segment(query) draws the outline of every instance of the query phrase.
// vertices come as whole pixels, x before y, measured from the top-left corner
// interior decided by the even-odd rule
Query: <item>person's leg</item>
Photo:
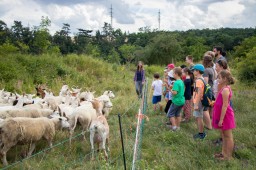
[[[176,125],[179,129],[180,125],[181,119],[181,114],[180,114],[183,107],[184,106],[177,106],[177,110],[175,114],[176,120]]]
[[[164,110],[167,114],[172,103],[172,100],[168,100],[168,101]]]
[[[139,97],[140,94],[140,92],[139,87],[140,89],[139,85],[139,81],[136,81],[135,84],[136,92]]]
[[[204,129],[203,118],[201,117],[197,117],[196,119],[199,133],[204,133]]]
[[[231,129],[229,130],[223,130],[223,138],[224,136],[223,140],[224,154],[223,154],[226,160],[227,158],[228,160],[232,158],[233,149],[234,147],[234,143],[233,138],[232,131]]]
[[[205,108],[203,112],[203,118],[205,125],[207,129],[212,129],[212,125],[209,113],[208,109],[209,110],[208,108]]]
[[[140,80],[139,87],[139,97],[142,98],[142,96],[143,90],[142,92],[143,88],[143,85],[141,81]]]

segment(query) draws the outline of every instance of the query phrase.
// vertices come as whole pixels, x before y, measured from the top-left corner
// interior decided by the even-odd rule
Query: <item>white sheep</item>
[[[4,166],[8,165],[7,158],[6,160],[6,155],[9,150],[9,149],[18,144],[29,144],[30,146],[27,156],[30,156],[35,148],[35,143],[43,138],[46,139],[50,147],[52,147],[52,141],[55,134],[55,130],[57,130],[61,128],[69,128],[70,126],[66,118],[62,117],[49,119],[44,117],[38,118],[33,118],[18,117],[14,118],[10,118],[5,120],[0,123],[0,154],[2,157],[2,161]]]
[[[53,110],[49,109],[42,109],[26,108],[12,108],[14,109],[0,110],[0,118],[5,119],[11,117],[29,117],[33,118],[42,117],[47,117],[53,114],[54,112]]]
[[[98,116],[96,120],[93,120],[90,126],[90,140],[92,152],[92,159],[94,159],[94,144],[95,142],[98,146],[98,148],[103,150],[106,160],[108,157],[108,155],[106,151],[106,144],[108,144],[109,140],[109,126],[107,121],[104,115],[100,115],[102,116]],[[107,147],[108,151],[110,150]]]
[[[90,123],[91,125],[92,120],[95,120],[97,117],[96,110],[92,107],[91,103],[89,104],[88,102],[88,104],[80,106],[74,109],[73,113],[69,116],[67,117],[70,124],[70,145],[71,143],[72,136],[76,127],[78,121],[81,124],[82,128],[82,133],[85,140],[85,131],[89,129]]]

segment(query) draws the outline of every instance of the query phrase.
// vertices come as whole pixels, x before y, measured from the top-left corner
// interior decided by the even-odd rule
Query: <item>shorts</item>
[[[158,104],[156,103],[161,102],[161,95],[159,96],[153,96],[152,101],[153,104]]]
[[[167,116],[168,118],[175,117],[179,117],[180,115],[180,113],[182,109],[183,105],[179,106],[178,106],[173,103],[172,103],[168,111]]]
[[[197,118],[198,117],[199,117],[203,118],[203,114],[204,108],[201,102],[199,102],[198,109],[199,110],[194,110],[193,115],[193,116]]]

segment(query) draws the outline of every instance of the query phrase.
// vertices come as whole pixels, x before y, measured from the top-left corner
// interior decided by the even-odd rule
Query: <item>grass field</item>
[[[98,96],[106,90],[113,90],[116,96],[112,101],[114,106],[109,118],[110,132],[110,145],[109,160],[105,161],[99,155],[95,161],[90,161],[90,152],[89,133],[86,134],[87,140],[84,141],[80,135],[81,129],[76,129],[76,133],[71,146],[68,143],[68,132],[64,131],[58,132],[55,138],[53,150],[42,152],[47,146],[45,141],[41,141],[37,146],[32,158],[23,160],[19,153],[22,147],[20,146],[15,147],[10,150],[7,158],[10,164],[22,160],[8,169],[123,169],[122,153],[118,120],[118,113],[121,113],[122,121],[127,169],[131,169],[137,119],[136,116],[141,103],[137,98],[133,81],[133,76],[134,66],[129,67],[125,66],[111,65],[100,60],[96,60],[89,57],[68,56],[59,58],[54,56],[47,56],[30,59],[30,56],[19,56],[17,57],[1,58],[2,61],[12,63],[24,72],[7,82],[2,80],[0,83],[0,88],[6,87],[11,90],[24,91],[30,93],[34,93],[34,83],[39,82],[46,83],[56,94],[64,82],[73,87],[73,85],[96,91],[96,96]],[[165,123],[167,120],[164,113],[153,113],[150,95],[151,91],[148,89],[148,106],[146,112],[150,120],[144,124],[142,140],[140,159],[137,164],[138,169],[255,169],[256,165],[256,111],[256,102],[255,97],[256,93],[256,89],[237,82],[232,88],[234,94],[232,99],[234,104],[237,127],[234,131],[235,148],[234,159],[230,161],[218,161],[213,158],[213,154],[221,150],[221,146],[214,146],[212,141],[218,138],[219,133],[215,130],[207,131],[207,135],[206,139],[202,141],[194,140],[192,136],[197,132],[196,123],[193,121],[181,125],[181,130],[177,132],[173,132],[166,128]],[[163,69],[159,66],[147,66],[146,70],[149,80],[148,85],[151,86],[151,76],[157,71],[161,72]],[[13,71],[18,74],[14,67],[11,71],[3,70],[7,65],[0,63],[5,67],[1,67],[3,75],[9,78],[13,77]],[[37,72],[32,74],[34,68],[38,68]],[[18,86],[21,78],[23,84]],[[35,76],[42,71],[43,75]],[[38,65],[30,65],[35,62]]]

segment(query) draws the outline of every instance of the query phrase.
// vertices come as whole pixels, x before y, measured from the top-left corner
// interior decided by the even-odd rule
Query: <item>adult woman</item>
[[[136,88],[136,92],[138,96],[138,98],[142,98],[142,91],[145,80],[145,72],[143,67],[143,63],[140,61],[139,61],[134,77],[135,86]]]

